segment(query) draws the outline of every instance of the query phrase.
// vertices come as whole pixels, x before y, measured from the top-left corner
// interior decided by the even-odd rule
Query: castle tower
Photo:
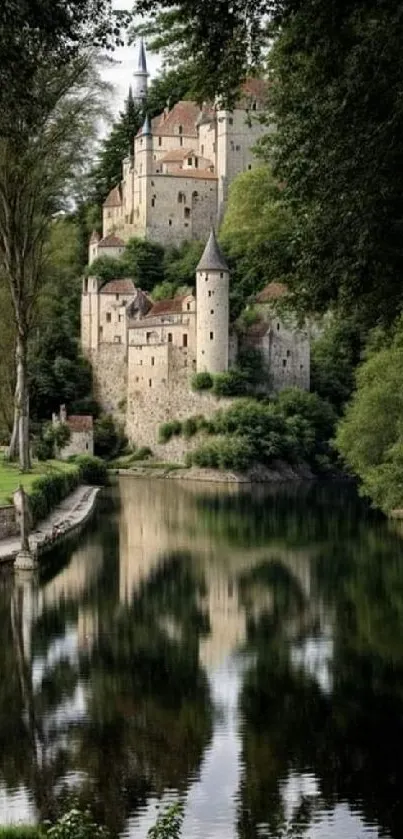
[[[88,260],[89,266],[98,256],[98,245],[101,238],[97,231],[94,230],[91,235],[89,243],[89,251]]]
[[[135,179],[134,202],[138,209],[138,221],[140,229],[145,229],[148,223],[149,207],[149,192],[151,185],[150,177],[153,172],[153,142],[151,130],[151,123],[148,115],[146,115],[143,126],[140,133],[136,136],[134,144],[135,150]]]
[[[140,39],[138,62],[137,70],[134,71],[134,85],[133,96],[136,103],[143,106],[147,96],[148,84],[148,76],[145,47],[143,39]]]
[[[197,310],[196,320],[197,340],[197,372],[206,371],[212,373],[226,372],[228,368],[229,324],[229,268],[217,242],[214,230],[212,230],[203,254],[196,270],[196,288]]]

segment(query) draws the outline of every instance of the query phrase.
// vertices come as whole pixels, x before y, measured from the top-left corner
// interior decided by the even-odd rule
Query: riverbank
[[[80,530],[85,524],[95,510],[96,502],[100,488],[87,485],[81,485],[57,505],[47,518],[40,522],[30,535],[29,539],[31,550],[40,556],[45,552]],[[0,563],[13,561],[20,549],[20,537],[10,537],[0,540]]]
[[[117,469],[115,473],[121,476],[127,476],[143,478],[169,479],[227,483],[270,483],[279,482],[313,480],[317,477],[306,463],[293,466],[282,461],[275,461],[271,468],[258,464],[243,473],[234,471],[182,466],[180,464],[143,462],[125,469]]]

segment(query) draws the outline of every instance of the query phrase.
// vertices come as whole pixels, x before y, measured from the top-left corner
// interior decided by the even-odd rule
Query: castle
[[[230,271],[211,227],[225,205],[228,185],[239,172],[253,165],[252,147],[258,134],[249,120],[249,106],[255,111],[261,101],[257,96],[248,100],[248,107],[237,106],[233,112],[207,109],[200,113],[194,103],[182,102],[150,123],[148,119],[134,143],[134,159],[123,163],[123,183],[109,194],[104,206],[103,238],[92,235],[89,246],[89,264],[99,256],[119,257],[125,250],[125,241],[133,236],[148,237],[163,244],[178,243],[189,238],[208,239],[196,271],[195,292],[155,302],[130,279],[113,279],[103,284],[96,276],[84,277],[81,304],[81,340],[83,352],[91,361],[94,373],[95,394],[103,409],[123,424],[130,441],[171,459],[183,456],[184,442],[176,437],[164,450],[158,443],[158,428],[164,422],[197,414],[210,415],[230,400],[218,400],[209,392],[194,392],[190,386],[193,373],[225,374],[237,362],[240,338],[229,322]],[[255,319],[240,337],[243,344],[260,350],[267,370],[267,391],[273,392],[293,384],[309,390],[310,344],[308,330],[297,327],[292,317],[280,316],[276,305],[287,289],[279,283],[270,283],[255,299]],[[141,47],[136,92],[140,99],[146,90],[147,76],[144,47]]]
[[[238,174],[252,168],[256,161],[253,148],[266,129],[259,120],[265,101],[266,86],[260,79],[249,79],[243,85],[240,99],[233,111],[206,106],[201,109],[193,101],[181,101],[151,120],[146,114],[143,127],[136,136],[131,154],[122,162],[122,182],[111,190],[103,205],[103,237],[113,233],[124,242],[133,237],[148,238],[164,245],[177,244],[189,239],[206,240],[211,226],[219,224],[223,214],[230,184]],[[144,46],[141,42],[138,68],[135,74],[133,95],[139,104],[145,104],[148,74]],[[105,244],[94,236],[90,256],[91,260],[104,253]]]

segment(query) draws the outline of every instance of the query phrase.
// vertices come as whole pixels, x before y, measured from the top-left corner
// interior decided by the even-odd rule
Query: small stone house
[[[94,455],[94,442],[93,417],[89,415],[75,415],[67,416],[66,408],[63,404],[60,408],[59,415],[54,414],[52,420],[54,426],[60,423],[66,424],[70,431],[70,441],[58,454],[60,459],[65,460],[74,455],[80,455],[85,454],[90,455]]]

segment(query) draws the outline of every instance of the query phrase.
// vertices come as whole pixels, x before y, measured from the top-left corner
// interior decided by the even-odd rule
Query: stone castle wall
[[[118,422],[125,424],[126,416],[127,373],[128,369],[127,360],[127,348],[119,344],[100,344],[97,351],[87,354],[93,369],[93,385],[94,395],[104,411],[113,415]]]

